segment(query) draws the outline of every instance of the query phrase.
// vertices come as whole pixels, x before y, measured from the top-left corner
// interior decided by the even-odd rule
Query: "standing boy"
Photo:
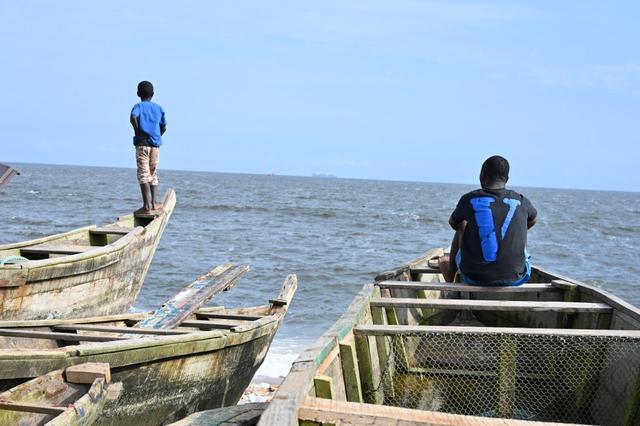
[[[470,192],[462,196],[448,222],[456,232],[451,245],[450,258],[443,257],[439,263],[446,282],[453,282],[456,271],[460,270],[462,281],[471,285],[515,286],[527,282],[531,274],[531,267],[526,248],[528,229],[535,225],[537,214],[536,210],[525,196],[505,188],[509,175],[509,163],[502,156],[492,156],[483,163],[480,174],[481,189]]]
[[[135,104],[131,112],[130,121],[134,130],[133,144],[136,150],[137,175],[141,190],[143,202],[143,207],[137,210],[136,213],[148,213],[161,207],[156,198],[158,181],[157,172],[157,166],[159,162],[159,149],[162,144],[161,136],[166,132],[165,114],[161,106],[151,101],[154,94],[153,85],[147,81],[143,81],[138,84],[137,93],[142,102]]]

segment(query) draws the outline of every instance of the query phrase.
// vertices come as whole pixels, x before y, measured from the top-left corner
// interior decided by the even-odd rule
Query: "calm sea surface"
[[[475,187],[461,185],[211,173],[160,170],[160,192],[171,187],[177,191],[177,204],[158,249],[135,307],[137,311],[153,309],[199,275],[224,262],[249,263],[253,269],[232,291],[217,298],[216,302],[228,306],[264,303],[276,295],[286,275],[297,273],[299,286],[285,322],[260,373],[268,375],[286,375],[291,361],[337,319],[363,284],[371,280],[375,273],[404,263],[432,247],[449,245],[452,233],[446,222],[460,195]],[[515,188],[529,197],[539,211],[539,222],[529,233],[529,247],[534,263],[549,270],[601,287],[640,306],[640,193]],[[0,243],[18,242],[87,225],[112,222],[117,216],[127,214],[141,205],[135,170],[125,169],[39,165],[16,165],[23,172],[0,192]]]

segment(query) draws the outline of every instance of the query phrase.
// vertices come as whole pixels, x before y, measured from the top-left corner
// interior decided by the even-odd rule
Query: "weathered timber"
[[[69,244],[65,245],[59,244],[60,245],[48,244],[42,244],[33,246],[25,247],[20,250],[20,254],[23,256],[28,256],[31,254],[57,254],[70,255],[84,252],[92,249],[92,247],[88,245],[79,245]]]
[[[184,320],[179,326],[186,327],[190,327],[197,328],[205,330],[212,329],[232,329],[247,324],[240,323],[236,321],[232,322],[228,322],[207,320]]]
[[[17,169],[14,169],[13,167],[3,164],[0,163],[0,189],[1,189],[6,185],[7,185],[12,178],[16,175],[20,174]]]
[[[524,421],[498,419],[483,417],[477,417],[395,407],[367,404],[361,404],[343,401],[334,401],[318,398],[308,397],[301,406],[299,412],[300,420],[315,422],[323,424],[366,425],[389,426],[440,425],[491,426],[503,425],[522,426],[530,426],[540,425],[544,423]],[[569,426],[564,423],[554,423],[554,425]]]
[[[558,292],[562,290],[550,283],[548,284],[543,283],[525,284],[520,286],[500,287],[475,286],[449,283],[428,283],[418,282],[396,281],[382,281],[375,284],[381,288],[392,289],[407,289],[416,290],[439,291],[474,292],[499,293],[546,292]]]
[[[85,363],[68,367],[65,370],[65,377],[68,383],[83,384],[91,384],[97,379],[103,379],[106,384],[111,382],[110,368],[108,363]]]
[[[42,370],[62,369],[85,362],[109,362],[113,384],[122,383],[121,392],[117,400],[109,401],[104,405],[100,424],[119,425],[161,424],[173,421],[199,410],[204,410],[236,404],[244,390],[263,361],[274,335],[282,322],[297,286],[296,275],[289,275],[285,281],[277,298],[288,301],[286,305],[227,309],[221,308],[203,308],[190,314],[185,321],[195,321],[199,314],[241,315],[240,312],[270,312],[254,321],[246,321],[234,330],[193,331],[121,339],[133,328],[125,325],[139,321],[140,314],[131,314],[131,320],[118,316],[115,322],[109,316],[102,322],[95,318],[86,324],[77,319],[78,326],[106,327],[105,330],[76,330],[111,339],[115,336],[122,340],[102,342],[83,343],[61,347],[51,346],[41,349],[31,348],[30,344],[41,340],[22,336],[11,343],[12,349],[0,350],[0,389],[7,388],[16,382],[40,375]],[[86,339],[86,334],[60,333],[48,330],[57,326],[74,326],[69,320],[33,321],[36,327],[24,320],[16,329],[19,333],[31,332],[54,336],[69,334],[81,342]],[[122,333],[117,335],[112,328],[120,328]],[[222,271],[232,271],[236,268],[226,267]],[[228,274],[226,279],[237,279]]]
[[[130,227],[112,226],[105,226],[91,229],[89,231],[90,234],[105,235],[125,235],[134,229]]]
[[[168,301],[163,304],[161,308],[154,312],[153,314],[137,323],[134,327],[139,328],[164,329],[169,329],[177,326],[204,303],[215,295],[232,288],[249,269],[249,265],[235,266],[228,264],[215,268],[208,273],[200,277]]]
[[[198,319],[208,318],[213,319],[233,320],[238,321],[254,321],[262,318],[262,316],[250,315],[242,315],[207,313],[196,312]]]
[[[411,279],[412,271],[415,271],[428,264],[429,260],[441,257],[444,253],[443,248],[435,248],[428,251],[419,257],[405,264],[390,270],[380,273],[374,278],[374,282],[390,280],[397,280],[401,278]],[[430,270],[433,268],[427,268]]]
[[[106,379],[109,373],[109,365],[101,365],[94,377],[84,376],[79,384],[69,379],[68,374],[60,370],[52,372],[21,384],[0,394],[0,424],[39,425],[46,424],[52,426],[86,426],[93,425],[97,419],[101,417],[103,408],[107,401],[112,402],[118,398],[121,390],[121,383],[109,384]],[[74,367],[76,370],[86,368],[92,369],[96,368],[82,364]]]
[[[170,424],[170,426],[253,426],[259,421],[260,417],[268,405],[268,403],[250,403],[240,405],[227,407],[195,413],[177,422]]]
[[[121,333],[124,331],[129,334],[156,335],[174,335],[191,333],[192,331],[176,329],[165,330],[163,329],[154,329],[130,327],[126,328],[114,326],[86,325],[80,324],[74,324],[70,325],[55,325],[52,327],[54,331],[88,331],[114,333]]]
[[[66,408],[60,407],[56,407],[48,405],[36,404],[32,403],[20,402],[0,401],[0,410],[5,410],[32,413],[53,415],[56,416],[66,411]]]
[[[318,398],[333,399],[335,393],[333,389],[334,386],[332,378],[327,376],[321,375],[317,375],[314,379],[315,394]]]
[[[605,303],[559,302],[510,301],[476,300],[444,299],[429,300],[423,299],[395,298],[391,299],[387,298],[371,299],[371,306],[376,306],[388,308],[429,308],[463,310],[517,311],[537,312],[541,311],[562,312],[610,313],[613,309]]]
[[[169,189],[164,197],[163,206],[156,217],[143,227],[135,227],[133,215],[123,217],[107,227],[129,228],[129,232],[125,234],[97,234],[95,225],[24,242],[0,245],[0,260],[10,256],[22,255],[32,260],[0,266],[0,298],[3,302],[0,308],[0,320],[14,320],[60,318],[76,318],[124,313],[130,309],[136,299],[158,243],[175,205],[175,192]]]
[[[57,332],[37,331],[22,330],[4,329],[0,329],[0,336],[13,337],[56,340],[65,341],[79,341],[106,342],[116,340],[124,340],[128,337],[116,336],[108,336],[93,334],[81,334]]]
[[[428,334],[447,333],[489,335],[497,334],[520,335],[547,336],[589,336],[612,337],[619,337],[635,339],[640,339],[640,330],[606,330],[584,329],[566,329],[544,328],[537,329],[531,328],[509,327],[481,327],[475,326],[471,327],[457,326],[422,326],[414,325],[410,326],[400,325],[378,325],[368,324],[355,326],[353,331],[355,335],[379,336],[396,335]]]
[[[358,367],[357,357],[354,343],[349,342],[349,343],[346,342],[339,344],[340,357],[344,380],[346,396],[348,401],[357,402],[363,402],[361,387],[361,382]]]

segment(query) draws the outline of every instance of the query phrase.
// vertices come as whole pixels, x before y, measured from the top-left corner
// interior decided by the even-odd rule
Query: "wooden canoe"
[[[95,424],[102,414],[102,409],[107,401],[117,400],[123,386],[119,383],[110,383],[109,364],[81,364],[66,369],[54,371],[21,384],[0,394],[0,424],[5,425],[36,426],[44,425],[51,426],[90,426]]]
[[[640,425],[640,310],[603,290],[536,268],[529,283],[518,287],[482,287],[445,283],[434,262],[444,251],[437,248],[401,267],[379,274],[373,283],[365,285],[341,318],[313,345],[298,358],[261,418],[259,425],[374,424],[378,425],[441,424],[490,425],[541,422],[623,425]]]
[[[10,166],[0,163],[0,189],[1,189],[6,185],[10,182],[9,181],[16,175],[21,174],[15,169]]]
[[[278,296],[262,306],[225,309],[221,306],[201,308],[184,318],[178,317],[177,327],[166,329],[158,318],[158,311],[170,318],[181,308],[184,297],[175,298],[153,314],[127,314],[71,320],[0,321],[0,389],[5,389],[54,369],[62,369],[75,364],[90,362],[105,362],[110,364],[112,381],[122,383],[122,394],[115,403],[105,405],[99,424],[116,425],[154,425],[177,420],[194,412],[236,404],[264,359],[273,338],[283,320],[297,285],[296,275],[289,275],[285,281]],[[217,277],[233,273],[232,265],[217,270]],[[238,273],[229,279],[237,279]]]
[[[163,201],[163,207],[152,215],[130,215],[120,218],[114,223],[102,227],[90,226],[64,233],[14,244],[0,245],[0,320],[71,318],[126,313],[135,301],[163,232],[175,205],[175,191],[168,190]]]

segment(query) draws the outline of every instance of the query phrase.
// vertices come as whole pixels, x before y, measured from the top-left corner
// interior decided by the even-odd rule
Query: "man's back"
[[[528,199],[515,191],[503,189],[478,189],[462,196],[450,219],[450,223],[460,223],[466,220],[466,227],[463,234],[460,249],[460,270],[467,277],[479,284],[497,284],[517,281],[525,275],[525,253],[528,224],[535,219],[537,212]]]

